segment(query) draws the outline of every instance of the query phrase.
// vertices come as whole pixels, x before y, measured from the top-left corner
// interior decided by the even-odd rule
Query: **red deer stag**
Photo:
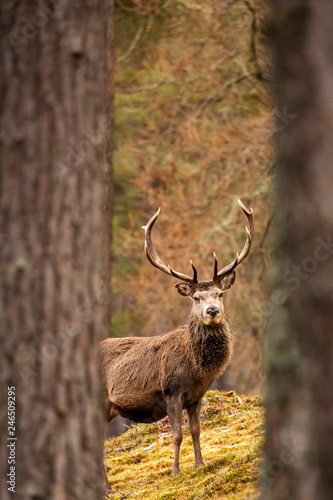
[[[145,250],[148,259],[153,266],[167,274],[180,280],[175,286],[179,294],[192,298],[192,308],[188,323],[162,335],[153,337],[130,337],[104,340],[101,344],[101,362],[103,383],[105,388],[106,420],[110,421],[119,414],[135,422],[155,422],[168,415],[172,429],[174,449],[174,460],[171,476],[179,474],[179,455],[182,438],[182,410],[186,408],[193,442],[196,468],[204,464],[199,443],[200,427],[199,417],[202,398],[216,377],[224,371],[229,362],[233,347],[233,335],[224,311],[223,295],[235,282],[235,269],[249,254],[254,232],[253,210],[248,210],[239,199],[238,203],[248,219],[247,239],[241,253],[227,266],[219,270],[215,252],[213,278],[208,281],[198,281],[196,269],[191,261],[193,278],[181,273],[164,264],[154,248],[151,238],[151,232],[159,214],[160,208],[144,227],[145,233]]]

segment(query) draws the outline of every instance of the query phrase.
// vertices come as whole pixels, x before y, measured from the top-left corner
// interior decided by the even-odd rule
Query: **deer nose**
[[[219,309],[216,307],[212,307],[214,306],[207,308],[207,311],[206,311],[209,316],[214,317],[218,315],[219,313]]]

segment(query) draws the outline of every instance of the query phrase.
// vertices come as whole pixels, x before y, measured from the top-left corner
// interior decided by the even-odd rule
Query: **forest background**
[[[213,250],[217,253],[220,267],[229,263],[245,242],[244,217],[237,203],[238,198],[255,210],[255,236],[250,255],[245,264],[239,268],[235,285],[226,296],[225,307],[236,333],[235,351],[230,366],[215,386],[221,389],[234,389],[242,393],[255,394],[260,393],[264,377],[261,355],[266,316],[274,306],[274,297],[269,295],[265,283],[270,270],[271,222],[272,216],[273,136],[288,125],[290,118],[286,111],[274,109],[272,93],[272,75],[267,40],[267,7],[262,0],[226,1],[209,0],[203,3],[184,0],[159,0],[124,2],[117,0],[115,18],[115,44],[116,50],[115,83],[114,220],[113,235],[114,241],[112,336],[138,335],[147,336],[162,333],[184,322],[190,310],[190,300],[179,297],[174,287],[175,280],[154,269],[147,261],[143,250],[144,236],[141,226],[162,206],[161,214],[154,230],[154,243],[164,262],[184,273],[190,273],[190,259],[194,261],[201,279],[210,279],[213,271]]]
[[[16,447],[17,499],[101,498],[103,418],[99,365],[99,341],[108,335],[156,335],[185,321],[191,303],[176,294],[173,280],[152,268],[144,256],[142,227],[161,205],[162,212],[154,231],[154,241],[164,261],[187,273],[193,258],[202,280],[212,276],[214,249],[222,266],[242,248],[245,237],[244,218],[237,204],[237,197],[255,211],[255,237],[250,256],[238,271],[237,283],[226,296],[226,308],[237,335],[233,361],[218,387],[240,391],[241,398],[231,390],[225,396],[208,392],[202,415],[203,429],[211,425],[210,415],[216,415],[215,428],[220,435],[210,436],[213,465],[189,474],[194,480],[202,474],[206,496],[207,483],[218,493],[257,481],[261,437],[261,398],[243,395],[260,392],[266,378],[263,498],[332,498],[333,386],[332,357],[332,213],[333,106],[331,102],[333,4],[327,0],[316,2],[271,2],[270,28],[276,81],[274,85],[268,53],[268,32],[265,5],[258,0],[195,3],[188,0],[116,2],[115,196],[111,194],[111,140],[102,145],[101,131],[111,138],[113,85],[113,19],[113,2],[59,2],[46,12],[40,9],[40,1],[4,4],[2,50],[0,60],[3,72],[1,138],[1,311],[1,406],[2,410],[0,469],[9,472],[8,435],[20,444]],[[151,436],[140,441],[140,426],[106,444],[106,463],[114,464],[112,454],[127,449],[114,443],[138,437],[137,444],[151,445]],[[111,202],[114,210],[112,325],[110,324]],[[11,497],[5,473],[0,478],[1,499]],[[235,442],[223,441],[232,435],[219,424],[233,424]],[[276,276],[272,276],[270,249],[275,248]],[[155,460],[159,475],[168,477],[169,457],[162,471]],[[113,484],[120,469],[112,466]],[[273,104],[272,87],[276,87],[276,108]],[[276,195],[279,209],[271,213]],[[146,436],[154,426],[147,426],[141,436]],[[276,167],[272,151],[276,139]],[[147,480],[158,491],[152,475]],[[266,281],[276,288],[268,293]],[[246,452],[238,456],[238,444]],[[272,225],[277,242],[272,243]],[[272,320],[265,332],[266,318]],[[126,496],[121,485],[119,496]]]

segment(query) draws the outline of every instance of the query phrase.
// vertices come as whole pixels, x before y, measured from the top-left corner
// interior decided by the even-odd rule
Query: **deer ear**
[[[234,284],[236,276],[236,272],[234,270],[233,272],[225,276],[220,282],[220,287],[223,291],[227,290]]]
[[[182,283],[177,283],[175,286],[179,294],[180,294],[183,296],[189,296],[193,294],[194,293],[194,289],[190,284]]]

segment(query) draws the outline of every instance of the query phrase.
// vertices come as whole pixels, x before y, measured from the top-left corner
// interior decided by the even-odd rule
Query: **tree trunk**
[[[0,61],[2,81],[0,101],[2,116],[0,129],[1,153],[0,201],[1,205],[1,297],[0,302],[1,348],[0,376],[1,384],[1,472],[0,495],[2,500],[13,498],[28,500],[101,499],[102,473],[103,414],[99,368],[99,342],[109,334],[109,317],[111,166],[109,153],[105,161],[105,138],[110,128],[111,106],[107,104],[107,25],[111,9],[111,0],[91,0],[87,3],[76,0],[19,1],[1,3],[2,32]],[[7,419],[7,395],[9,415]]]
[[[283,0],[272,4],[272,31],[277,83],[277,113],[285,118],[277,133],[277,237],[276,262],[278,278],[270,298],[270,306],[273,311],[270,321],[266,351],[268,371],[266,402],[267,408],[265,459],[265,467],[262,479],[262,499],[314,500],[329,500],[333,498],[333,317],[333,241],[332,237],[333,219],[333,95],[332,90],[333,72],[332,43],[333,3],[329,0]]]

